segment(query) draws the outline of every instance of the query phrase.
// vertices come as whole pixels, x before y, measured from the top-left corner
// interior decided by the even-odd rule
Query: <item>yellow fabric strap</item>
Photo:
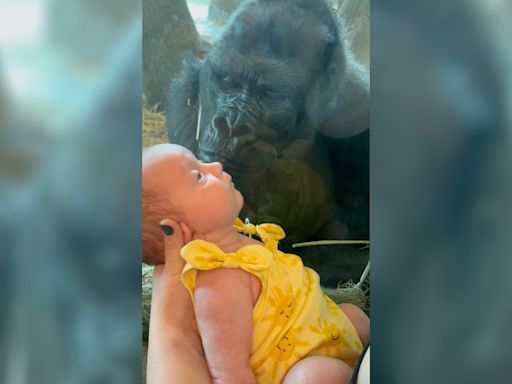
[[[248,224],[243,223],[241,219],[237,218],[235,221],[234,226],[237,231],[250,235],[257,235],[261,240],[264,244],[271,243],[275,243],[282,239],[286,236],[284,230],[279,226],[275,224],[270,223],[266,223],[258,225]]]
[[[258,271],[266,269],[271,265],[272,259],[272,254],[262,247],[249,245],[240,249],[236,252],[226,253],[214,244],[201,240],[194,240],[182,248],[181,254],[185,261],[194,267],[201,270],[208,270],[221,267],[230,268],[240,268],[252,271]]]

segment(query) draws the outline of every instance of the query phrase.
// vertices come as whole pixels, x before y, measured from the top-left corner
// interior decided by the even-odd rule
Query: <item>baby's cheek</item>
[[[243,206],[244,202],[243,194],[242,196],[241,192],[236,189],[235,190],[235,200],[237,204],[237,206],[240,210]]]

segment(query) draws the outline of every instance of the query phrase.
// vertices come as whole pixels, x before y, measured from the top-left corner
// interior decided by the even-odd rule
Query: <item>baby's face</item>
[[[220,226],[231,225],[243,206],[243,197],[235,188],[230,175],[224,172],[221,163],[201,163],[190,151],[183,147],[171,144],[163,144],[151,148],[144,157],[143,166],[143,185],[165,195],[176,210],[182,213],[178,219],[186,224],[198,233],[206,233],[211,229],[216,229]]]

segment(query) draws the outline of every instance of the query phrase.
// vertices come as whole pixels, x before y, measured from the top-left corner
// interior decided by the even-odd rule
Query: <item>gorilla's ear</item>
[[[198,100],[199,90],[199,74],[203,61],[191,54],[183,60],[182,69],[179,75],[172,79],[166,109],[166,120],[169,142],[182,145],[195,152],[197,143],[195,137],[199,106]]]
[[[348,45],[341,37],[337,37],[326,45],[324,58],[325,62],[312,84],[306,97],[305,104],[306,115],[314,127],[318,127],[319,132],[329,137],[340,138],[352,136],[369,129],[369,73],[363,66],[356,61],[346,46]]]

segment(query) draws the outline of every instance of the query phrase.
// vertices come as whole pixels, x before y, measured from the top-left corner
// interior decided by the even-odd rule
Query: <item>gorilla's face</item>
[[[201,91],[201,119],[199,147],[199,155],[204,160],[222,160],[227,169],[235,173],[239,171],[250,172],[266,167],[282,152],[283,146],[291,140],[291,136],[298,133],[298,123],[302,100],[300,89],[295,86],[281,87],[277,88],[265,73],[254,66],[237,66],[230,58],[219,59],[204,66],[200,77],[208,79],[204,83],[210,85]]]
[[[240,172],[257,172],[269,166],[275,158],[280,156],[287,145],[298,139],[311,140],[315,132],[304,116],[304,102],[310,83],[321,68],[322,52],[329,40],[319,25],[317,18],[312,18],[305,11],[299,16],[303,23],[297,24],[295,19],[283,14],[277,6],[266,8],[258,7],[248,7],[237,16],[219,43],[215,45],[206,57],[200,73],[200,94],[201,114],[198,156],[207,161],[222,161],[229,172],[236,174]]]

